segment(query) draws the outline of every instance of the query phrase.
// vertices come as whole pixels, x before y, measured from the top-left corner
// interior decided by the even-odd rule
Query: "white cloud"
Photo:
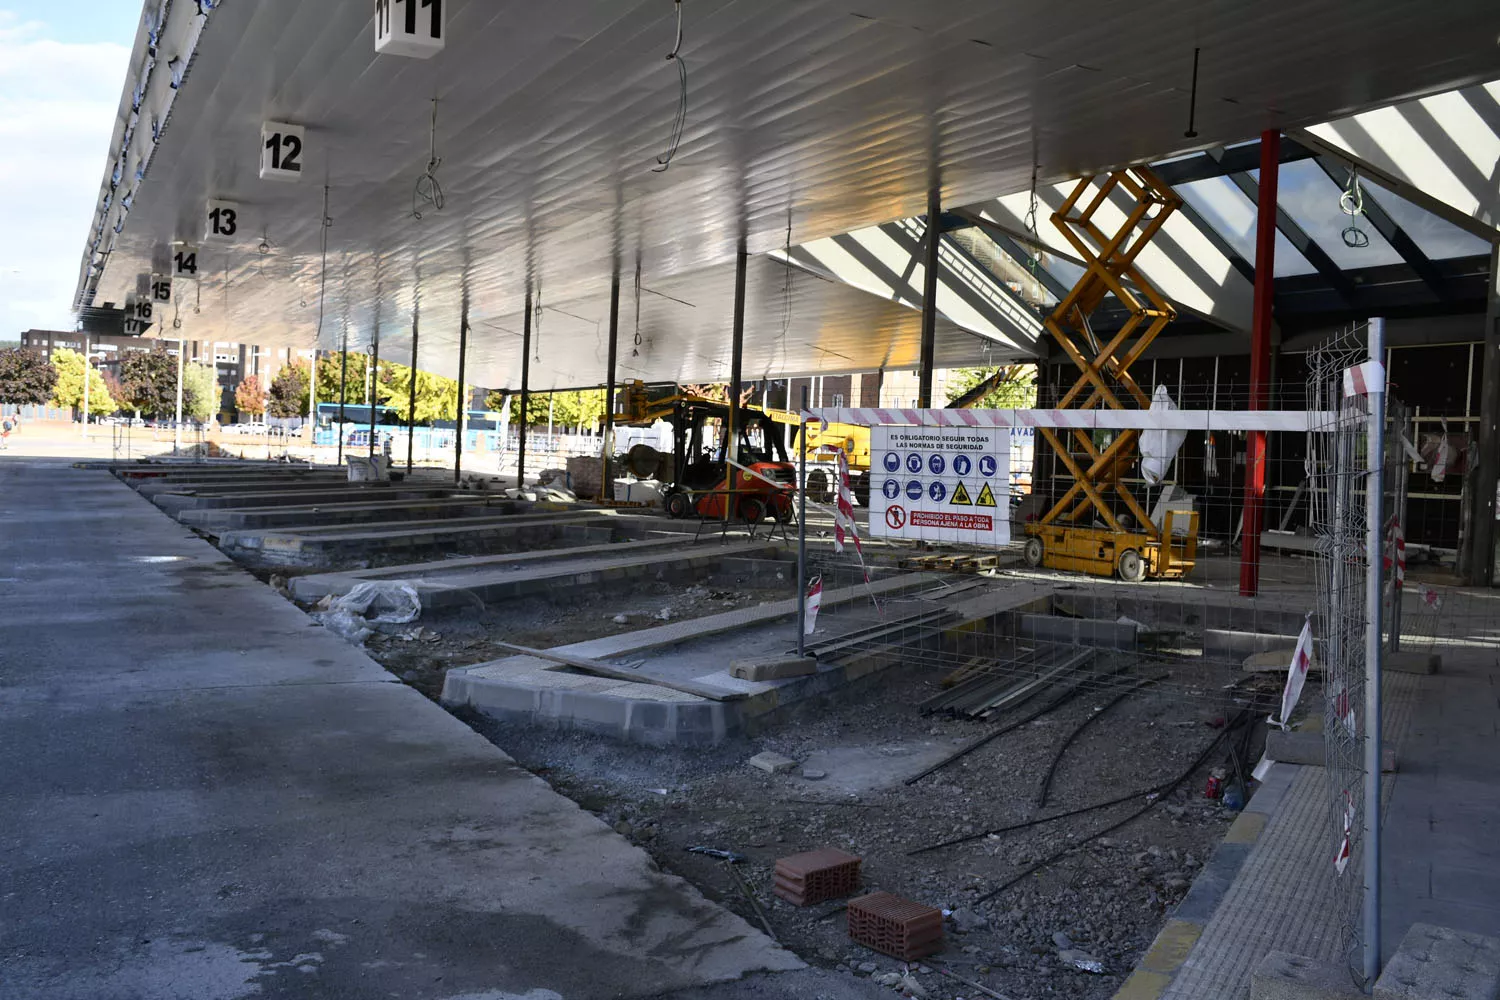
[[[70,329],[72,296],[103,173],[130,54],[129,47],[109,43],[69,44],[48,37],[44,26],[0,10],[0,166],[0,340],[12,339],[29,327]]]

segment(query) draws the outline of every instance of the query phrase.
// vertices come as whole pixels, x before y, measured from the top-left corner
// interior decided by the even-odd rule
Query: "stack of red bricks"
[[[847,908],[849,937],[855,942],[905,962],[914,961],[942,950],[944,932],[942,911],[884,892],[876,892],[851,900]]]
[[[822,848],[780,859],[776,863],[774,874],[774,893],[796,906],[804,906],[851,895],[859,886],[861,858],[833,848]]]

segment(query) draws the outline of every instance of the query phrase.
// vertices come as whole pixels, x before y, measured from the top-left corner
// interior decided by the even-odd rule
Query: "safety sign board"
[[[999,547],[1010,541],[1010,510],[999,498],[1009,497],[1010,443],[1009,428],[987,427],[928,427],[877,425],[871,428],[872,468],[885,470],[878,492],[872,491],[871,536],[884,538],[944,542]]]

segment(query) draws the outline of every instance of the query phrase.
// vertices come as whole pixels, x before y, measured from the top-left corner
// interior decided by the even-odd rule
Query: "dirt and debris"
[[[1110,997],[1115,993],[1218,843],[1235,814],[1203,793],[1209,768],[1225,763],[1222,749],[1141,817],[1097,840],[1088,837],[1141,809],[1145,799],[989,837],[983,831],[1075,809],[1174,779],[1216,742],[1235,707],[1199,667],[1176,665],[1163,683],[1140,688],[1079,734],[1054,774],[1047,807],[1036,806],[1038,785],[1060,742],[1114,696],[1113,687],[1088,692],[910,786],[902,782],[1004,720],[981,723],[919,714],[911,707],[936,690],[942,672],[917,665],[895,668],[825,701],[804,703],[767,732],[710,748],[654,748],[627,745],[575,732],[540,730],[465,713],[468,721],[522,763],[648,851],[663,868],[688,878],[710,896],[758,926],[763,915],[778,939],[810,963],[879,982],[907,995],[945,1000],[980,995],[972,983],[1011,996]],[[846,936],[843,900],[798,908],[772,893],[776,859],[820,847],[833,847],[863,857],[862,891],[884,890],[944,910],[948,944],[942,953],[909,966],[854,945]],[[1076,844],[1079,848],[989,899],[986,894],[1034,864]],[[768,751],[798,762],[791,772],[771,773],[746,765]],[[745,856],[732,874],[728,862],[692,849],[706,847]],[[977,833],[969,843],[913,855],[910,851]]]

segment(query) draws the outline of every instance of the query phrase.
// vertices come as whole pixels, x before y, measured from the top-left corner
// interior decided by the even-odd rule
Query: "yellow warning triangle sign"
[[[987,482],[984,483],[975,503],[976,506],[985,507],[997,507],[996,501],[990,486]]]
[[[950,505],[962,505],[969,506],[973,504],[966,488],[962,482],[956,484],[952,497],[950,501]]]

